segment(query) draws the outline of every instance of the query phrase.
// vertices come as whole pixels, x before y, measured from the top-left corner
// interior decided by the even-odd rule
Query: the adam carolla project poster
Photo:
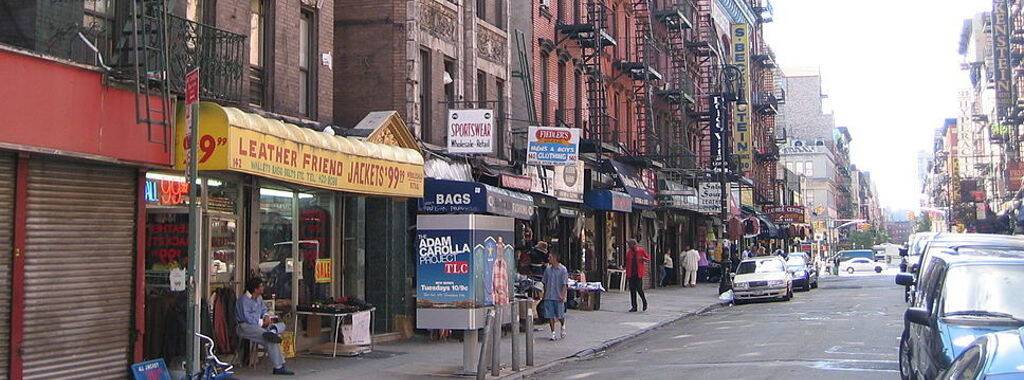
[[[419,215],[418,220],[417,247],[417,308],[474,308],[507,303],[512,292],[512,276],[515,272],[514,251],[512,245],[513,234],[511,218],[481,215]]]

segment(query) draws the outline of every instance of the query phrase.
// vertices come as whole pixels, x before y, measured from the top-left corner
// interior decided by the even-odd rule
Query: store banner
[[[319,284],[327,283],[331,283],[333,279],[333,271],[334,267],[332,259],[326,258],[328,259],[316,259],[315,266],[315,282]]]
[[[489,154],[494,152],[494,124],[495,120],[493,111],[489,109],[465,109],[463,110],[449,110],[447,127],[448,153],[455,154]]]
[[[740,90],[747,104],[735,104],[732,121],[732,152],[738,163],[740,173],[746,173],[751,171],[753,162],[753,151],[751,127],[752,120],[752,103],[750,67],[751,52],[752,46],[750,42],[750,26],[745,23],[737,23],[731,25],[732,37],[732,64],[740,70],[740,82],[742,86]]]
[[[699,206],[699,210],[701,213],[713,215],[720,214],[722,201],[721,200],[722,194],[721,183],[717,182],[699,182],[697,190],[697,195]]]
[[[528,220],[532,218],[534,211],[534,202],[531,196],[476,182],[453,181],[447,180],[427,179],[425,189],[424,197],[418,201],[420,211],[431,213],[458,214],[493,214]]]
[[[528,192],[533,190],[533,180],[530,176],[506,174],[501,174],[500,179],[502,188],[503,187],[516,190],[526,191]]]
[[[563,128],[530,126],[528,132],[527,165],[560,166],[573,166],[579,161],[579,150],[580,128]]]
[[[1013,76],[1012,70],[1014,66],[1011,62],[1011,24],[1009,0],[993,0],[991,19],[992,63],[992,79],[995,89],[996,123],[1006,123],[1014,103],[1013,90]]]
[[[658,193],[658,202],[661,207],[665,207],[696,211],[701,211],[698,199],[698,194],[697,189],[692,187],[683,185],[677,182],[669,180],[660,180],[661,188]]]
[[[1022,184],[1022,179],[1024,179],[1024,163],[1020,162],[1008,162],[1006,165],[1007,181],[1006,185],[1008,191],[1013,192],[1020,191]]]
[[[769,216],[772,222],[777,223],[785,223],[789,224],[794,223],[804,223],[805,208],[802,206],[765,206],[764,210]]]
[[[311,133],[300,128],[231,109],[231,115],[246,115],[250,123],[266,128],[257,130],[229,125],[226,108],[205,102],[200,104],[200,134],[197,138],[199,170],[230,170],[324,189],[374,195],[418,198],[422,196],[424,175],[423,165],[409,162],[423,162],[419,152],[393,146],[369,143],[342,137]],[[184,140],[184,130],[178,130],[175,169],[184,170],[184,161],[187,144]],[[340,148],[336,151],[294,140],[318,139],[321,145],[334,144]]]
[[[628,194],[620,192],[603,189],[597,189],[585,193],[585,204],[589,207],[596,210],[624,212],[629,213],[633,211],[634,202],[632,197]]]

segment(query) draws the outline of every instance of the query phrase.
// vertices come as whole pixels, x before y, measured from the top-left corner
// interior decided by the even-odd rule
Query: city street
[[[901,330],[904,305],[900,288],[894,285],[892,275],[822,277],[819,289],[798,293],[791,302],[758,303],[724,308],[705,315],[672,323],[642,338],[589,358],[533,376],[539,379],[621,379],[634,378],[657,379],[809,379],[818,378],[841,379],[898,379],[897,338]]]

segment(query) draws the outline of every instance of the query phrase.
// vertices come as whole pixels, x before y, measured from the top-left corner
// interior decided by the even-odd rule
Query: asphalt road
[[[893,277],[887,273],[879,275],[859,275],[822,278],[818,289],[807,292],[798,292],[792,301],[749,304],[724,308],[702,316],[677,322],[591,358],[570,363],[533,376],[539,379],[818,379],[898,379],[898,337],[902,329],[902,314],[905,308],[902,298],[902,289],[893,283]]]

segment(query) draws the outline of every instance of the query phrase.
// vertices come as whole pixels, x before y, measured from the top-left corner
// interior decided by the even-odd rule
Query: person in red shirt
[[[650,263],[650,257],[647,251],[637,243],[636,239],[628,239],[628,249],[625,255],[625,270],[630,291],[630,298],[632,307],[628,312],[637,312],[637,306],[636,298],[638,293],[643,303],[643,310],[647,311],[648,305],[643,289],[643,278],[646,272],[647,265]]]

